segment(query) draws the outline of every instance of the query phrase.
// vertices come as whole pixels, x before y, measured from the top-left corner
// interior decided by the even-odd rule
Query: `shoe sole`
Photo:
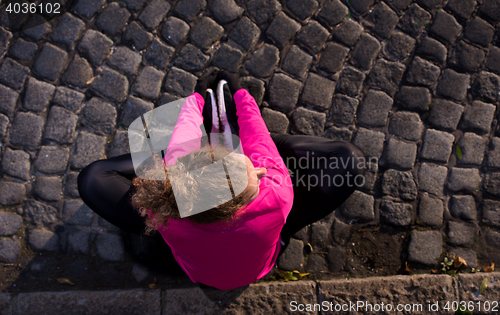
[[[217,87],[217,107],[219,111],[219,115],[221,123],[222,133],[224,144],[226,147],[232,151],[234,149],[233,142],[233,137],[227,116],[224,93],[224,86],[228,82],[225,80],[220,80]]]

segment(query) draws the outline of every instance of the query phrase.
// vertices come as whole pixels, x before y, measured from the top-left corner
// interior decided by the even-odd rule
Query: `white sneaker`
[[[228,121],[225,103],[224,90],[224,85],[227,84],[227,80],[220,80],[217,87],[217,107],[219,111],[220,122],[222,130],[222,136],[225,147],[232,151],[234,147],[233,146],[233,137],[230,126]]]

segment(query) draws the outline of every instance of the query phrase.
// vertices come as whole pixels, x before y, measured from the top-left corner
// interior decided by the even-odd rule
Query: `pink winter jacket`
[[[219,222],[208,224],[198,224],[185,219],[168,219],[168,226],[163,226],[158,230],[171,248],[175,259],[193,282],[199,282],[220,289],[227,290],[247,285],[263,277],[272,269],[281,248],[280,232],[292,207],[293,199],[293,190],[289,173],[275,145],[261,116],[259,108],[254,99],[245,89],[240,89],[234,94],[240,131],[239,135],[244,153],[256,167],[267,167],[267,173],[260,181],[260,191],[257,197],[237,212],[240,216],[230,224]],[[165,159],[167,165],[175,164],[176,160],[190,152],[199,149],[200,145],[190,144],[188,148],[178,144],[201,136],[202,114],[204,101],[200,94],[195,93],[188,97],[183,105],[169,145]]]

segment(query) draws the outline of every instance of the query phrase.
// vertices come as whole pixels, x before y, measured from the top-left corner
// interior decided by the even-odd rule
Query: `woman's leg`
[[[83,169],[78,176],[78,189],[82,199],[93,211],[106,220],[116,226],[126,231],[136,234],[141,234],[145,228],[145,219],[132,207],[131,198],[133,191],[132,180],[135,176],[135,173],[130,153],[104,160],[95,161]]]
[[[365,155],[359,148],[350,143],[342,141],[336,141],[319,137],[298,135],[271,134],[280,154],[288,168],[292,171],[292,181],[294,188],[294,201],[293,205],[281,234],[285,244],[291,236],[304,227],[325,217],[341,205],[354,191],[358,187],[364,185],[365,164]]]

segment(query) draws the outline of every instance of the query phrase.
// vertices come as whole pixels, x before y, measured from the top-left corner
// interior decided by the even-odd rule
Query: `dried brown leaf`
[[[65,278],[57,278],[56,280],[61,284],[74,285],[76,285],[69,280],[70,279]]]
[[[490,266],[487,266],[483,267],[483,271],[486,272],[490,272],[494,271],[495,264],[492,262]]]

